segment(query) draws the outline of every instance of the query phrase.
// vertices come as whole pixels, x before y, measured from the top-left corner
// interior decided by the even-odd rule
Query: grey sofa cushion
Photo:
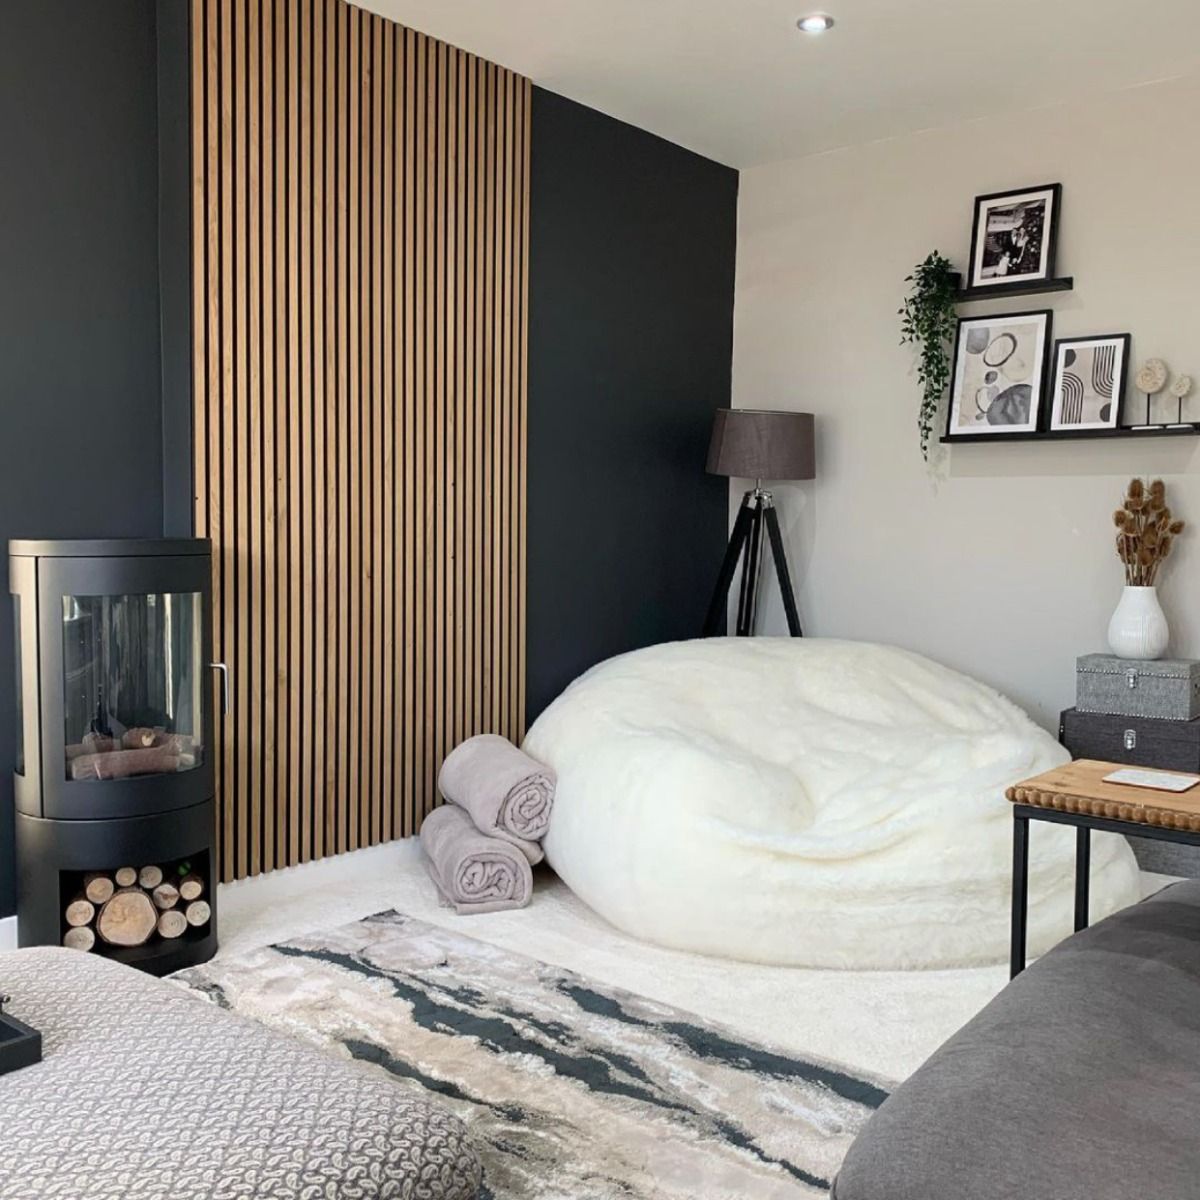
[[[1067,940],[1027,970],[938,1051],[882,1105],[851,1148],[833,1189],[839,1200],[1196,1200],[1200,1187],[1200,881],[1177,884]]]
[[[199,995],[96,956],[53,948],[0,954],[0,988],[12,995],[11,1013],[43,1031],[44,1062],[0,1078],[0,1198],[79,1200],[220,1200],[244,1197],[286,1200],[403,1198],[469,1200],[479,1190],[480,1165],[460,1122],[446,1110],[360,1064],[344,1061],[209,1004]]]

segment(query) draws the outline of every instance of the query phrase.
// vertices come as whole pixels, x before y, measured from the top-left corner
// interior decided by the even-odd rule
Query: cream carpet
[[[233,956],[308,932],[331,928],[389,908],[694,1014],[737,1030],[740,1035],[802,1056],[830,1060],[879,1077],[902,1080],[1007,983],[1007,967],[905,972],[845,972],[751,965],[653,947],[623,935],[587,909],[545,868],[537,868],[532,906],[520,911],[462,917],[440,906],[414,840],[409,839],[222,887],[220,891],[220,956]],[[1167,882],[1164,877],[1142,876],[1146,893]]]

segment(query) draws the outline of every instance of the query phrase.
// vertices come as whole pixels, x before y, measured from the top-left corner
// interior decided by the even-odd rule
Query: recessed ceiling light
[[[834,19],[829,15],[821,13],[814,13],[799,18],[797,22],[798,29],[807,34],[819,34],[830,30],[835,24]]]

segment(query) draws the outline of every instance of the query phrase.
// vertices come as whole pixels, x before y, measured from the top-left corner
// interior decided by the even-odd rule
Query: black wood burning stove
[[[211,746],[212,676],[211,647],[211,545],[206,539],[12,542],[8,545],[16,627],[18,749],[15,782],[19,944],[62,944],[100,953],[160,975],[209,959],[217,947],[214,776]]]

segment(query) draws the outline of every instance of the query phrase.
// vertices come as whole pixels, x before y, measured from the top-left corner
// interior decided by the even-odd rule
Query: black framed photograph
[[[1030,312],[958,319],[946,438],[998,436],[1039,430],[1053,313],[1048,309]]]
[[[976,197],[970,261],[969,287],[1012,287],[1052,279],[1054,275],[1058,223],[1062,187],[1056,184]]]
[[[1129,333],[1060,339],[1055,343],[1050,422],[1050,431],[1062,431],[1114,429],[1118,426],[1124,400],[1131,339]]]

